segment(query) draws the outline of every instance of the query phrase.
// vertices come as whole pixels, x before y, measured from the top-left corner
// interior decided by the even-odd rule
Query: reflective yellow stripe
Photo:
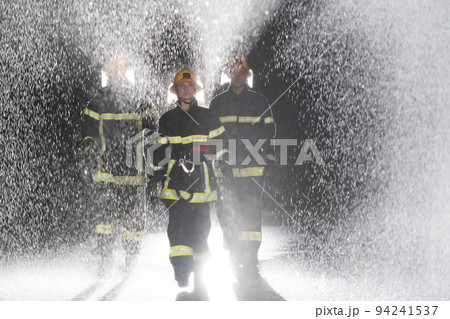
[[[213,130],[209,132],[209,138],[213,138],[218,136],[222,134],[224,131],[225,133],[225,128],[222,126],[221,126],[217,129]]]
[[[172,189],[164,189],[164,187],[161,191],[161,198],[164,199],[177,200],[179,199],[176,191]]]
[[[229,153],[229,150],[227,149],[224,149],[220,150],[220,151],[216,153],[216,159],[217,159],[221,158],[224,154]]]
[[[139,241],[142,239],[143,235],[143,231],[133,232],[130,231],[125,228],[122,228],[122,237],[125,239],[133,241]]]
[[[167,137],[170,143],[173,144],[181,143],[182,139],[181,140],[181,136],[171,136]]]
[[[149,166],[155,171],[163,170],[164,168],[164,166],[155,166],[151,163],[149,163]]]
[[[238,240],[245,241],[257,241],[261,242],[262,240],[262,233],[260,232],[251,232],[241,231],[238,236]]]
[[[157,143],[164,144],[168,144],[169,142],[168,138],[166,137],[157,137],[156,140]]]
[[[100,115],[100,118],[106,120],[137,120],[141,118],[141,115],[136,113],[115,113],[117,114],[111,113],[104,113]]]
[[[178,245],[180,246],[174,246],[170,247],[170,252],[169,257],[186,256],[192,256],[193,254],[193,250],[191,247],[182,245]]]
[[[210,193],[211,191],[209,181],[209,175],[208,168],[206,162],[202,162],[205,176],[205,191],[206,193]]]
[[[168,141],[171,144],[180,144],[178,143],[187,144],[197,142],[206,142],[208,138],[208,135],[193,135],[184,137],[178,136],[158,137],[157,140],[160,144],[167,144]]]
[[[96,182],[108,182],[113,183],[117,185],[138,185],[142,186],[146,185],[147,179],[145,176],[115,176],[111,174],[107,173],[99,172],[97,172],[93,174],[93,181]]]
[[[264,123],[267,124],[274,123],[274,119],[270,116],[271,117],[267,117],[264,119]]]
[[[206,142],[208,138],[208,135],[190,135],[192,136],[187,136],[182,138],[182,142],[183,144],[187,144],[197,142]]]
[[[139,174],[142,174],[144,170],[144,165],[145,157],[142,143],[137,143],[136,148],[136,163],[135,167],[138,171]],[[137,124],[138,132],[143,134],[143,126],[142,119],[138,119]]]
[[[143,119],[155,113],[156,113],[156,109],[154,108],[150,108],[148,109],[147,109],[141,113],[141,118]]]
[[[91,144],[87,145],[83,150],[83,151],[85,154],[88,153],[91,148]],[[86,136],[83,141],[83,143],[88,140],[93,140],[95,142],[94,138],[89,136]]]
[[[244,116],[240,116],[239,119],[239,123],[247,123],[260,122],[261,118],[260,117]]]
[[[101,148],[100,155],[98,158],[98,162],[99,170],[102,170],[103,162],[103,156],[106,150],[106,140],[104,135],[103,124],[103,119],[100,119],[99,126],[99,133],[101,140]]]
[[[217,191],[208,192],[202,193],[193,193],[191,198],[189,193],[185,192],[181,191],[179,191],[182,197],[190,203],[204,203],[217,200]],[[164,199],[175,200],[179,200],[179,198],[175,189],[164,189],[164,187],[161,191],[161,198]],[[184,198],[188,193],[189,197]],[[182,194],[185,193],[185,195]]]
[[[204,203],[214,201],[218,200],[217,199],[217,191],[211,191],[213,192],[205,193],[194,193],[189,203]]]
[[[191,194],[185,191],[181,190],[179,192],[182,198],[186,200],[189,200],[191,196]]]
[[[108,235],[113,233],[112,226],[113,225],[105,225],[100,224],[96,225],[96,233],[99,234],[106,234]]]
[[[237,122],[237,116],[222,116],[224,117],[219,117],[220,122],[223,123]]]
[[[107,120],[137,120],[146,118],[151,115],[155,113],[156,113],[156,109],[152,108],[147,109],[141,113],[104,113],[100,114],[91,110],[87,108],[86,108],[84,112],[84,114],[85,114],[97,120],[101,118]]]
[[[252,167],[248,168],[242,169],[237,168],[233,168],[232,170],[234,178],[235,177],[242,177],[259,176],[263,176],[264,171],[264,167]]]
[[[163,190],[166,189],[168,189],[168,187],[170,180],[170,174],[172,170],[174,165],[176,162],[176,160],[171,159],[168,164],[168,167],[166,175],[165,173],[166,181],[165,179]]]
[[[94,120],[99,120],[100,118],[99,114],[87,108],[86,108],[84,112],[84,114],[90,116],[90,117],[96,119]]]

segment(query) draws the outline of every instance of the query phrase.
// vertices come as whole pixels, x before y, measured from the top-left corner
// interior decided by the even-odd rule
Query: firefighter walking
[[[174,270],[175,279],[180,287],[188,286],[190,274],[194,272],[194,293],[205,299],[207,295],[202,277],[205,262],[209,255],[209,249],[207,241],[211,227],[210,214],[210,203],[217,200],[217,193],[214,175],[211,163],[203,155],[209,153],[209,148],[205,146],[194,148],[196,142],[206,142],[223,134],[224,128],[218,119],[211,116],[209,110],[198,105],[195,94],[200,87],[197,83],[195,74],[190,69],[183,69],[175,75],[170,91],[178,96],[173,108],[162,115],[159,122],[159,133],[158,142],[163,146],[158,149],[159,154],[165,154],[165,148],[171,145],[170,161],[163,167],[154,167],[165,172],[161,194],[161,198],[169,210],[169,222],[167,232],[170,245],[169,258]],[[200,152],[200,163],[194,163],[194,152]]]
[[[138,150],[133,156],[133,165],[127,164],[126,141],[134,137],[144,129],[154,130],[154,121],[152,116],[154,109],[139,104],[134,97],[131,85],[125,76],[129,66],[127,61],[121,54],[115,54],[108,61],[105,68],[108,82],[108,86],[91,99],[83,114],[82,134],[83,138],[82,147],[86,157],[84,163],[83,172],[91,191],[90,212],[93,217],[98,246],[98,251],[101,257],[101,263],[99,274],[103,275],[114,263],[113,245],[116,237],[119,233],[122,238],[122,244],[126,252],[126,266],[128,270],[136,264],[144,228],[143,207],[139,204],[143,202],[138,194],[147,184],[143,162],[143,158]]]
[[[234,148],[234,154],[230,153],[230,167],[221,166],[223,176],[220,191],[220,197],[217,207],[218,218],[223,232],[225,248],[230,251],[230,261],[238,282],[249,282],[259,275],[258,258],[258,251],[262,242],[261,223],[262,216],[261,207],[261,197],[266,165],[275,160],[269,140],[275,136],[275,125],[267,99],[262,95],[251,90],[246,81],[251,74],[246,58],[242,56],[234,56],[226,66],[225,73],[231,78],[230,88],[217,96],[210,102],[210,110],[220,121],[226,129],[226,137],[230,151]],[[243,139],[248,139],[252,146],[257,146],[264,163],[259,162],[252,157]]]

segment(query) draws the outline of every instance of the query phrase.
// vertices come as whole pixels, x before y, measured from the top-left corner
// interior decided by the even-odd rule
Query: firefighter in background
[[[86,158],[83,169],[85,177],[90,183],[92,197],[90,205],[95,222],[94,228],[98,241],[98,250],[102,260],[100,268],[101,276],[114,265],[113,246],[116,236],[121,234],[123,247],[126,251],[126,268],[129,270],[136,264],[144,229],[144,210],[142,196],[138,196],[139,192],[144,190],[147,183],[143,161],[143,151],[134,148],[133,161],[132,166],[127,161],[126,141],[134,137],[144,129],[154,130],[154,121],[153,117],[154,109],[138,102],[132,86],[126,75],[129,65],[126,59],[121,54],[114,54],[108,61],[105,67],[108,85],[92,98],[84,111],[82,129],[83,140],[82,145]]]
[[[203,143],[211,139],[222,136],[224,128],[217,118],[211,116],[208,109],[199,106],[195,97],[197,90],[201,89],[197,83],[195,74],[190,69],[183,69],[175,75],[170,91],[178,96],[174,107],[162,115],[159,121],[159,133],[158,142],[163,146],[158,148],[159,154],[165,154],[165,148],[171,145],[170,161],[163,167],[154,167],[163,170],[165,178],[161,192],[161,198],[169,210],[169,222],[167,231],[170,245],[169,258],[174,270],[174,276],[180,288],[188,286],[190,274],[194,272],[194,294],[202,298],[208,298],[202,275],[205,262],[209,255],[209,248],[207,242],[211,226],[210,215],[210,203],[217,200],[216,184],[211,163],[203,155],[209,153],[209,147],[205,145],[196,148],[195,142]],[[194,152],[200,152],[200,163],[194,163]]]
[[[210,104],[210,110],[219,119],[226,129],[226,138],[230,144],[229,148],[231,151],[231,143],[235,143],[235,150],[234,159],[229,168],[222,166],[221,173],[224,177],[220,179],[220,196],[217,207],[218,218],[223,232],[225,249],[230,250],[230,262],[239,283],[250,282],[259,276],[258,257],[258,251],[262,241],[261,224],[262,215],[261,208],[261,199],[266,167],[257,162],[249,152],[241,139],[247,139],[255,146],[261,138],[266,142],[260,145],[259,153],[266,164],[274,163],[275,159],[274,153],[269,140],[275,136],[276,130],[270,107],[266,98],[262,95],[251,90],[247,83],[247,79],[251,74],[247,61],[244,56],[234,56],[226,66],[225,73],[231,78],[229,89],[214,97]]]

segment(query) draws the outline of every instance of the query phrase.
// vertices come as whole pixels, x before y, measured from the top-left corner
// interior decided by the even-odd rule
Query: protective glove
[[[277,159],[275,155],[270,153],[268,154],[266,154],[267,164],[270,165],[275,165],[277,163]]]
[[[97,162],[95,154],[96,154],[96,145],[94,139],[86,139],[81,145],[81,149],[79,153],[79,159],[77,163],[78,169],[80,176],[84,183],[88,184],[93,182],[92,176],[97,166]]]

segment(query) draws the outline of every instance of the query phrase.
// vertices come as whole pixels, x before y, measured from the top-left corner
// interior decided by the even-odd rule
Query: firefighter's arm
[[[230,152],[228,147],[229,141],[226,130],[218,118],[214,113],[211,113],[211,119],[208,121],[209,125],[209,139],[221,139],[221,144],[220,142],[221,147],[216,147],[215,152],[215,158],[213,164],[214,174],[216,178],[221,178],[226,177],[231,175],[231,169],[229,165],[230,161]]]
[[[268,164],[271,165],[275,164],[277,161],[277,159],[274,147],[271,144],[269,140],[275,138],[276,134],[276,124],[274,120],[272,110],[267,100],[265,100],[265,110],[268,110],[263,114],[261,122],[262,138],[266,139],[266,142],[263,147],[263,152]]]
[[[154,132],[157,130],[157,113],[158,113],[155,107],[152,107],[149,103],[145,102],[141,102],[139,105],[139,108],[142,120],[142,129],[146,129],[151,131]]]
[[[80,155],[81,160],[79,161],[81,178],[86,182],[92,182],[92,174],[96,168],[97,165],[96,156],[98,149],[100,146],[100,139],[98,127],[99,127],[99,114],[93,110],[89,106],[83,111],[82,120],[82,128],[81,130],[82,138],[79,149],[80,149],[81,157]]]
[[[150,179],[151,183],[156,185],[158,182],[162,181],[165,174],[167,170],[167,165],[170,158],[170,147],[166,125],[166,120],[163,116],[158,123],[158,127],[157,132],[159,133],[154,135],[154,139],[150,143],[150,147],[147,151],[151,150],[151,154],[145,154],[148,155],[147,160],[150,161],[149,165],[151,166],[152,172]]]
[[[99,129],[99,123],[100,115],[96,112],[89,106],[83,110],[82,119],[82,139],[80,147],[84,154],[91,154],[100,143]]]

